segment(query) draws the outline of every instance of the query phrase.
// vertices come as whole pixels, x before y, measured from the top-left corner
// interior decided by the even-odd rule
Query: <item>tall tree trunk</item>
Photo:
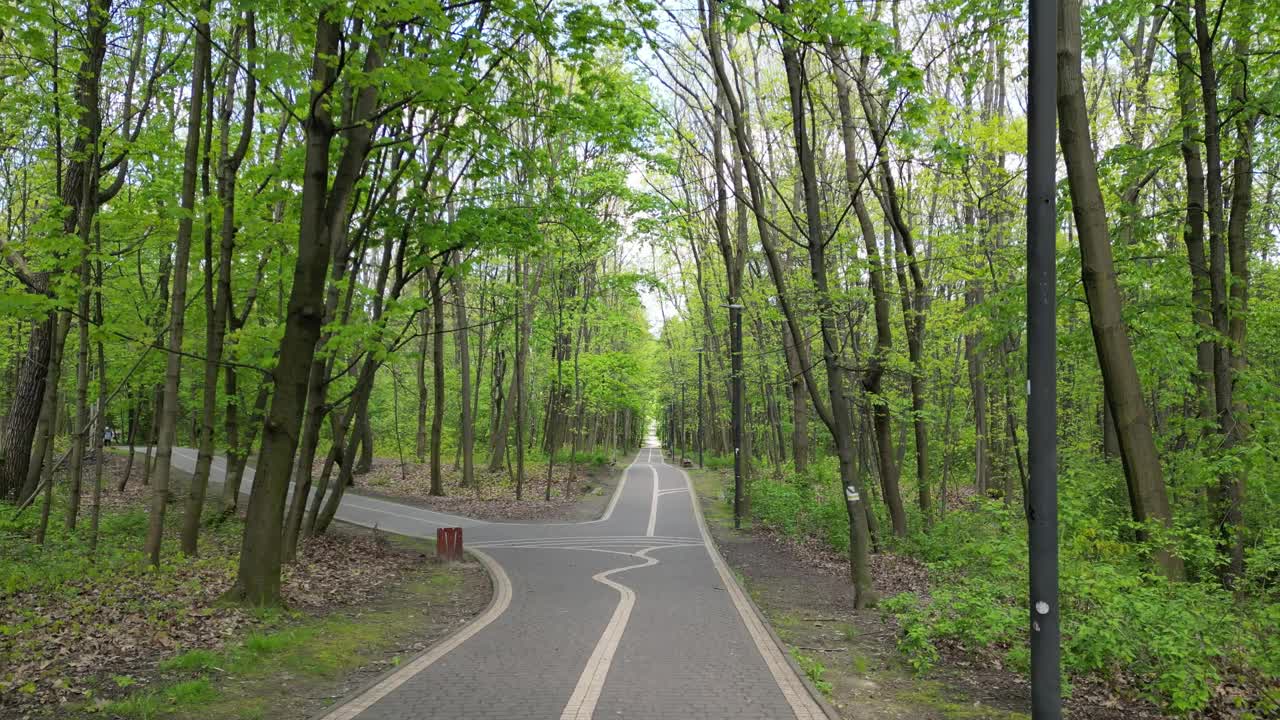
[[[1196,73],[1193,65],[1190,0],[1180,0],[1173,10],[1179,17],[1174,24],[1180,117],[1182,132],[1180,146],[1186,181],[1186,193],[1183,241],[1187,248],[1191,279],[1192,318],[1199,332],[1196,348],[1197,368],[1194,379],[1197,389],[1195,403],[1197,417],[1202,424],[1202,433],[1207,434],[1215,421],[1214,360],[1214,326],[1212,317],[1211,282],[1204,237],[1205,211],[1205,176],[1197,138],[1200,119],[1196,112],[1197,104]]]
[[[1106,395],[1114,416],[1134,520],[1141,524],[1151,522],[1172,528],[1172,519],[1161,468],[1143,398],[1141,386],[1121,312],[1121,300],[1113,262],[1105,208],[1099,184],[1090,135],[1081,68],[1080,0],[1060,0],[1058,19],[1058,100],[1060,141],[1068,173],[1073,211],[1078,229],[1084,286],[1094,341]],[[1182,560],[1170,552],[1163,538],[1153,555],[1158,567],[1171,578],[1183,577]]]
[[[80,267],[80,288],[78,292],[78,308],[77,313],[78,343],[76,383],[75,419],[71,436],[71,451],[67,490],[67,503],[65,509],[65,527],[71,530],[76,529],[81,498],[81,487],[86,446],[92,441],[90,437],[88,397],[89,389],[90,355],[89,325],[90,321],[90,294],[89,249],[86,243],[82,251]],[[93,183],[86,183],[87,188]]]
[[[827,292],[826,268],[814,160],[806,135],[802,72],[796,48],[787,40],[783,46],[790,98],[796,154],[805,186],[805,212],[809,235],[810,270],[816,293],[823,338],[823,356],[827,377],[827,402],[823,401],[807,360],[807,347],[797,344],[805,371],[804,379],[815,409],[830,433],[836,446],[851,532],[850,567],[855,607],[864,607],[874,601],[867,562],[867,534],[863,495],[854,466],[851,428],[843,427],[849,420],[843,386],[843,369],[839,363],[830,296]],[[719,91],[730,112],[734,137],[743,166],[761,240],[766,250],[771,276],[778,293],[778,300],[795,338],[804,337],[785,289],[780,259],[773,243],[772,228],[764,217],[764,194],[742,109],[724,66],[724,55],[721,47],[720,12],[717,0],[708,0],[703,30],[707,42]],[[727,228],[718,223],[723,245],[728,247]],[[789,14],[789,0],[783,0],[778,9]],[[727,265],[731,253],[725,251]]]
[[[213,455],[216,430],[217,390],[228,322],[236,230],[235,199],[237,175],[252,138],[256,100],[256,82],[253,59],[256,48],[256,34],[253,13],[246,15],[246,32],[248,36],[248,62],[246,70],[246,90],[241,131],[235,147],[231,146],[230,127],[235,95],[239,57],[239,30],[235,34],[231,50],[234,63],[229,63],[219,122],[220,145],[217,192],[222,209],[216,287],[215,293],[212,219],[207,214],[204,240],[205,265],[204,282],[206,334],[200,440],[196,465],[187,497],[181,541],[183,554],[197,554],[199,528]],[[207,89],[208,129],[205,136],[203,182],[206,202],[209,194],[208,168],[213,130],[213,82],[210,76]],[[235,389],[227,387],[228,395]]]
[[[819,202],[818,180],[815,159],[806,128],[806,94],[808,87],[806,73],[797,48],[791,41],[783,39],[782,53],[788,84],[795,149],[803,183],[810,273],[815,293],[822,340],[823,363],[826,370],[828,405],[825,413],[818,409],[828,426],[836,448],[850,529],[850,571],[856,609],[874,602],[868,562],[869,540],[861,481],[856,471],[853,441],[852,417],[845,392],[844,370],[839,355],[840,341],[836,330],[834,308],[828,287],[825,234]],[[789,14],[791,0],[779,0],[779,11]],[[796,326],[791,330],[798,339],[801,335]]]
[[[462,460],[462,476],[461,483],[463,487],[470,487],[475,483],[474,462],[475,431],[471,398],[471,367],[469,335],[464,278],[460,264],[453,276],[455,311],[455,341],[457,345],[459,361],[460,393],[461,408],[460,417],[461,424],[460,433]]]
[[[1255,110],[1242,107],[1235,119],[1239,146],[1232,166],[1233,182],[1229,221],[1226,214],[1222,151],[1223,124],[1218,106],[1219,80],[1217,73],[1214,42],[1219,30],[1216,19],[1209,15],[1206,0],[1195,0],[1195,42],[1199,52],[1200,83],[1204,114],[1204,136],[1209,229],[1209,263],[1211,316],[1214,327],[1214,398],[1221,453],[1228,455],[1244,440],[1243,408],[1235,396],[1234,378],[1243,365],[1248,284],[1247,220],[1251,204],[1252,182],[1252,133]],[[1218,570],[1222,584],[1230,589],[1243,571],[1242,501],[1245,478],[1243,472],[1226,463],[1210,493],[1218,539],[1218,550],[1226,561]],[[1233,99],[1243,106],[1245,99],[1242,84],[1232,88]],[[1236,41],[1237,54],[1247,56],[1247,42]]]
[[[983,367],[983,354],[980,347],[980,340],[977,333],[966,333],[964,340],[965,352],[974,413],[975,447],[975,469],[974,486],[979,495],[985,496],[988,490],[992,473],[992,466],[989,447],[989,426],[987,418],[987,389]],[[983,302],[983,288],[980,281],[971,280],[967,284],[965,293],[966,309],[971,311]]]
[[[107,47],[111,0],[86,0],[84,19],[84,56],[76,75],[75,94],[78,113],[77,126],[64,177],[59,85],[57,58],[58,34],[54,33],[54,142],[56,183],[62,202],[70,210],[64,215],[63,234],[79,234],[82,248],[87,246],[90,230],[98,205],[97,180],[100,154],[97,150],[101,128],[100,96],[102,67]],[[0,499],[15,500],[23,487],[34,450],[33,445],[46,390],[56,391],[56,387],[46,382],[58,322],[53,312],[33,324],[25,356],[18,373],[19,379],[0,438]],[[32,293],[47,295],[51,291],[48,271],[22,275]],[[17,255],[10,253],[6,259],[12,263]],[[65,331],[59,341],[65,342]]]
[[[442,450],[443,424],[445,404],[445,378],[444,355],[445,324],[442,279],[443,269],[439,271],[429,267],[428,272],[433,317],[432,336],[433,399],[430,445],[430,494],[434,496],[444,496],[441,454]]]
[[[927,299],[927,286],[917,261],[914,237],[910,226],[906,221],[890,165],[888,128],[883,118],[884,112],[878,101],[869,94],[865,77],[859,85],[862,104],[877,152],[880,175],[879,198],[894,238],[895,258],[900,289],[909,358],[912,368],[909,382],[912,401],[912,417],[916,454],[916,469],[919,505],[927,528],[931,522],[930,496],[928,485],[928,460],[927,422],[924,405],[923,348]],[[903,276],[901,254],[905,254],[911,280],[910,289]],[[886,253],[890,247],[886,240]]]
[[[179,221],[173,267],[173,285],[170,306],[171,313],[165,381],[165,388],[156,454],[156,471],[145,550],[153,566],[159,566],[165,514],[168,498],[179,401],[179,387],[183,346],[189,259],[195,209],[195,191],[199,166],[206,77],[210,60],[209,24],[206,20],[196,25],[192,81],[181,193],[182,214]],[[206,19],[211,11],[211,0],[204,0],[203,9]]]
[[[104,430],[106,424],[108,399],[107,386],[107,371],[103,341],[100,336],[96,341],[97,395],[95,415],[96,423],[93,442],[95,463],[94,474],[94,482],[91,499],[90,536],[89,553],[94,556],[98,547],[103,483],[103,470],[106,459],[104,452]],[[96,253],[99,258],[96,262],[96,282],[94,319],[96,324],[102,325],[104,320],[102,296],[103,277],[101,256],[102,250],[100,225],[96,234]]]
[[[807,394],[805,390],[799,356],[796,350],[797,339],[792,336],[788,325],[783,323],[783,338],[792,409],[792,425],[791,440],[793,464],[797,474],[802,475],[807,472],[809,456]]]
[[[889,302],[884,280],[884,274],[875,227],[866,208],[862,188],[866,175],[858,160],[858,144],[850,97],[850,71],[842,48],[835,46],[832,50],[838,67],[833,74],[841,120],[845,178],[863,239],[864,248],[867,253],[876,327],[876,345],[862,379],[862,385],[871,402],[881,485],[894,534],[900,537],[907,535],[907,523],[899,486],[899,467],[893,448],[891,420],[888,405],[884,400],[882,382],[884,364],[892,348],[892,335],[889,313]]]
[[[420,338],[416,363],[417,397],[417,428],[415,438],[415,457],[419,463],[426,462],[428,450],[427,399],[428,393],[426,371],[431,340],[431,321],[425,310],[420,315]],[[420,285],[420,299],[426,299],[429,294],[427,281],[423,281]]]
[[[1246,366],[1246,327],[1250,279],[1249,262],[1249,225],[1254,177],[1253,160],[1253,137],[1259,118],[1258,110],[1248,106],[1242,77],[1237,79],[1232,91],[1234,102],[1243,109],[1235,118],[1236,152],[1232,167],[1232,189],[1227,234],[1230,281],[1229,329],[1232,393],[1223,424],[1224,447],[1237,448],[1246,442],[1249,432],[1246,407],[1238,394],[1234,392],[1234,384]],[[1245,574],[1244,547],[1245,534],[1243,507],[1247,477],[1242,468],[1222,478],[1221,487],[1223,503],[1220,519],[1219,551],[1227,558],[1227,564],[1220,570],[1224,586],[1235,588],[1237,580]],[[1235,54],[1241,65],[1247,64],[1249,55],[1249,36],[1235,40]]]
[[[199,417],[193,411],[193,423],[198,423],[198,432],[192,433],[197,442],[197,462],[187,490],[182,528],[180,537],[181,551],[185,556],[197,555],[199,530],[212,460],[216,430],[215,426],[218,382],[218,363],[222,350],[222,337],[225,330],[225,305],[219,318],[218,300],[215,293],[214,273],[213,224],[209,203],[211,193],[209,168],[210,164],[214,117],[214,79],[211,72],[206,74],[204,133],[200,177],[202,198],[201,205],[206,208],[202,230],[202,245],[204,261],[203,292],[206,326],[203,395]],[[221,264],[229,271],[229,258]]]
[[[330,148],[337,129],[327,109],[326,95],[333,90],[339,70],[330,60],[338,51],[341,28],[324,14],[318,18],[311,79],[312,95],[305,127],[306,142],[298,248],[280,352],[272,380],[274,390],[263,433],[261,459],[251,493],[236,583],[228,597],[254,605],[276,605],[280,599],[281,536],[284,507],[297,448],[297,438],[306,399],[308,370],[322,329],[325,285],[334,238],[348,222],[350,199],[371,144],[378,87],[373,82],[353,92],[350,123],[343,124],[346,142],[331,182],[330,177]],[[366,75],[379,69],[388,38],[380,32],[367,46],[364,68]]]

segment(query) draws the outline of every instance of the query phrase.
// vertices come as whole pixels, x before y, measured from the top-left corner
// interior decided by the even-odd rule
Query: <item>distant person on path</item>
[[[115,433],[113,429],[109,424],[104,428],[103,439],[104,445],[109,446],[111,445],[115,438]]]

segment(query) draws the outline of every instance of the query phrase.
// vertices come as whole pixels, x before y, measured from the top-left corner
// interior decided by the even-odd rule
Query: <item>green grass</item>
[[[216,668],[221,656],[214,651],[203,649],[196,649],[181,654],[160,663],[158,668],[162,671],[184,671],[197,672],[206,671]]]
[[[692,468],[687,471],[693,482],[698,495],[713,500],[703,506],[703,513],[707,522],[720,526],[731,527],[733,522],[732,501],[732,494],[723,486],[721,474],[710,469],[701,469]]]
[[[833,690],[831,683],[824,679],[826,669],[822,662],[817,659],[803,653],[799,649],[791,648],[791,654],[806,676],[823,695],[829,697]]]

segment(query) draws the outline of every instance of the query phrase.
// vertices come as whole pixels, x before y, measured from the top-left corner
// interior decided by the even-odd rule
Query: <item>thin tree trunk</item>
[[[783,339],[792,407],[792,425],[791,440],[793,464],[797,474],[802,475],[807,472],[809,456],[808,425],[808,407],[799,355],[796,351],[797,338],[793,337],[787,324],[783,323]]]
[[[95,413],[98,428],[94,431],[94,453],[95,459],[94,482],[91,501],[90,535],[89,552],[91,556],[95,555],[98,546],[103,484],[103,468],[106,460],[104,452],[104,431],[108,401],[106,364],[104,347],[101,337],[96,340],[97,370],[98,377],[97,388],[97,405]],[[103,279],[101,255],[102,249],[100,225],[97,232],[96,251],[99,258],[96,262],[95,321],[100,327],[104,321],[102,295],[102,285]]]
[[[459,398],[461,402],[461,426],[460,431],[462,462],[462,473],[461,486],[470,488],[475,482],[474,457],[475,432],[471,399],[471,367],[469,334],[466,303],[465,284],[461,267],[457,267],[453,279],[455,310],[455,341],[458,347],[460,387]]]
[[[235,198],[237,174],[248,149],[253,134],[256,88],[253,59],[256,48],[256,33],[253,14],[248,12],[245,26],[248,39],[248,64],[246,70],[246,89],[241,132],[233,149],[230,144],[230,124],[234,102],[239,54],[239,31],[235,36],[231,53],[236,62],[229,63],[220,120],[220,156],[217,193],[222,208],[216,290],[215,294],[212,218],[207,214],[204,238],[205,267],[204,282],[206,333],[200,441],[196,466],[187,498],[181,542],[183,554],[196,555],[198,547],[198,535],[214,448],[219,369],[224,351],[231,297],[232,267],[236,236]],[[203,188],[206,201],[210,193],[208,166],[210,162],[213,118],[213,82],[210,76],[207,88],[207,109],[208,113],[203,173]],[[235,389],[227,387],[228,395]]]
[[[417,409],[417,429],[415,437],[415,457],[419,463],[426,462],[428,449],[427,402],[428,391],[426,377],[427,358],[431,339],[430,327],[430,319],[425,310],[421,313],[419,330],[421,334],[417,355],[416,372],[418,400]],[[428,295],[427,284],[424,280],[420,285],[420,299],[426,299]]]
[[[193,422],[198,422],[198,432],[192,434],[197,440],[197,461],[187,491],[180,541],[182,554],[189,556],[197,555],[200,524],[214,449],[217,394],[219,375],[217,371],[222,349],[222,338],[225,331],[225,300],[219,319],[218,300],[215,296],[213,234],[212,214],[208,209],[211,192],[209,172],[213,131],[214,85],[212,74],[208,73],[206,77],[204,133],[200,177],[202,197],[201,204],[206,208],[202,230],[202,241],[204,257],[203,292],[206,326],[206,337],[203,391],[201,410],[198,418],[193,412]],[[228,257],[221,264],[230,274]]]
[[[70,313],[64,311],[55,315],[54,337],[51,338],[49,364],[44,381],[48,386],[41,399],[40,419],[38,426],[40,432],[36,437],[22,493],[23,502],[39,489],[42,473],[52,454],[54,439],[57,430],[58,398],[57,388],[62,374],[62,359],[65,346],[65,339],[70,327]]]
[[[181,192],[182,214],[179,221],[176,243],[172,295],[170,303],[171,313],[163,406],[156,452],[156,471],[145,550],[153,566],[159,566],[165,512],[168,500],[173,446],[175,440],[179,398],[179,386],[183,345],[189,258],[195,210],[195,193],[199,161],[206,80],[210,58],[209,23],[197,22],[190,103]],[[203,9],[206,19],[211,10],[211,0],[204,0]]]
[[[136,396],[131,394],[129,404],[126,437],[126,442],[128,446],[128,456],[125,469],[116,491],[122,493],[130,479],[136,456],[136,448],[135,444],[139,410]]]
[[[433,401],[430,443],[430,495],[435,496],[444,496],[444,490],[442,468],[442,446],[445,394],[444,342],[445,336],[445,321],[441,271],[427,268],[433,315],[432,334]]]

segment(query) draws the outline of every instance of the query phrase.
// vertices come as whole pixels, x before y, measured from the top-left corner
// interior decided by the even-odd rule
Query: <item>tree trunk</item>
[[[426,377],[427,357],[431,340],[430,319],[424,309],[420,316],[420,329],[421,337],[419,342],[416,369],[418,403],[417,408],[417,428],[415,438],[415,457],[419,463],[426,462],[428,450],[427,401],[428,391]],[[420,298],[425,300],[428,296],[427,283],[423,281],[420,285]]]
[[[428,273],[433,316],[432,337],[433,402],[430,444],[430,495],[435,496],[444,496],[441,454],[442,450],[443,424],[445,405],[445,379],[444,356],[445,322],[442,283],[442,272],[428,267]]]
[[[460,396],[461,406],[460,420],[461,424],[460,433],[462,460],[462,473],[461,486],[470,487],[475,483],[474,468],[474,456],[475,432],[471,399],[471,368],[469,334],[464,281],[461,266],[457,266],[453,278],[455,313],[455,338],[459,358]]]
[[[235,198],[237,174],[249,147],[253,132],[256,88],[253,60],[256,43],[256,33],[253,16],[250,12],[246,18],[249,56],[246,72],[246,89],[241,132],[235,148],[230,147],[230,126],[236,87],[237,65],[229,63],[220,118],[220,156],[217,193],[222,208],[216,291],[213,280],[214,267],[212,219],[206,214],[204,284],[206,333],[200,441],[196,466],[187,497],[181,542],[183,554],[195,555],[198,548],[198,534],[214,449],[219,369],[224,352],[231,297],[232,267],[236,236]],[[205,139],[203,182],[206,201],[209,195],[208,167],[212,135],[213,111],[212,77],[207,86],[208,124]],[[239,35],[237,31],[231,52],[238,62],[239,52]],[[228,395],[235,389],[227,387]]]
[[[96,418],[97,422],[93,442],[95,462],[93,487],[91,499],[90,535],[89,554],[95,556],[98,545],[103,484],[103,468],[105,463],[104,446],[104,431],[108,400],[106,363],[103,343],[100,337],[96,341],[96,363],[98,378],[97,387]],[[99,258],[96,262],[95,321],[100,327],[104,321],[102,296],[102,287],[103,281],[102,262]],[[96,242],[96,252],[100,259],[102,250],[100,225]]]
[[[1173,8],[1179,19],[1174,24],[1180,117],[1182,133],[1180,146],[1186,181],[1186,207],[1183,234],[1184,243],[1187,247],[1192,285],[1191,293],[1192,317],[1199,333],[1196,347],[1197,369],[1194,379],[1197,388],[1196,415],[1202,424],[1201,434],[1206,436],[1215,420],[1214,359],[1214,326],[1212,317],[1211,282],[1204,237],[1205,211],[1205,179],[1198,138],[1199,117],[1196,113],[1197,102],[1196,73],[1193,65],[1190,2],[1182,0]]]
[[[36,437],[24,484],[21,500],[25,502],[30,496],[38,491],[45,464],[49,462],[57,429],[57,389],[62,373],[62,358],[65,346],[65,339],[70,327],[70,313],[64,311],[55,315],[55,325],[54,336],[49,343],[50,353],[44,383],[48,386],[41,399],[40,418],[37,426],[40,431]]]
[[[153,566],[159,566],[172,463],[172,449],[175,441],[184,332],[189,259],[195,209],[195,191],[200,159],[200,141],[204,116],[204,96],[210,57],[209,25],[207,21],[197,23],[188,121],[181,194],[182,214],[179,221],[173,269],[173,285],[170,306],[171,313],[165,381],[165,388],[156,454],[156,471],[145,550]],[[211,10],[211,0],[205,0],[202,7],[206,17]]]
[[[783,323],[783,337],[792,408],[792,425],[791,440],[793,464],[797,475],[806,474],[809,457],[808,424],[808,408],[799,356],[796,350],[797,338],[793,337],[788,326]]]
[[[827,413],[818,412],[826,419],[836,448],[850,529],[850,578],[854,588],[854,608],[862,608],[874,603],[868,560],[869,536],[863,504],[865,492],[861,487],[855,464],[852,420],[844,385],[844,371],[838,354],[840,344],[834,321],[834,309],[828,288],[825,233],[822,223],[815,158],[806,131],[805,96],[807,81],[797,47],[784,39],[782,53],[788,84],[795,150],[803,182],[810,272],[815,292],[822,338],[823,360],[827,376],[828,404]],[[779,0],[779,11],[789,14],[790,0]],[[796,327],[792,332],[799,338]]]
[[[1134,359],[1121,313],[1121,298],[1116,280],[1105,211],[1091,143],[1081,67],[1080,0],[1061,0],[1058,15],[1058,98],[1060,142],[1068,172],[1073,211],[1078,230],[1084,284],[1094,342],[1108,400],[1114,417],[1134,519],[1142,525],[1153,521],[1171,529],[1172,519],[1161,469]],[[1154,558],[1159,568],[1172,579],[1183,577],[1182,559],[1171,553],[1162,537]]]
[[[350,199],[371,144],[374,124],[370,119],[375,110],[379,86],[370,83],[353,92],[352,123],[343,126],[346,142],[330,183],[330,148],[337,129],[327,109],[326,97],[335,85],[339,69],[329,61],[337,52],[342,29],[324,14],[318,19],[311,80],[312,93],[309,116],[304,124],[306,139],[298,249],[280,353],[273,375],[274,392],[264,428],[261,459],[251,493],[236,584],[228,594],[233,599],[260,606],[280,603],[281,536],[284,506],[297,448],[297,436],[306,400],[308,372],[322,328],[325,285],[334,236],[347,224]],[[380,33],[368,46],[363,70],[366,74],[378,70],[388,37]]]
[[[218,370],[226,324],[226,299],[215,295],[214,271],[213,227],[211,211],[205,210],[202,232],[202,241],[204,261],[203,292],[206,326],[206,338],[201,410],[198,419],[198,432],[192,434],[197,440],[197,461],[187,492],[180,541],[182,554],[189,556],[197,555],[199,531],[210,470],[212,464],[216,427],[217,394],[219,375]],[[209,170],[213,130],[214,80],[211,73],[206,76],[204,136],[201,157],[201,177],[202,205],[208,209],[211,192]],[[221,260],[221,266],[230,274],[230,256]],[[197,421],[197,416],[193,413],[193,421]]]
[[[81,486],[86,445],[90,442],[88,395],[89,386],[90,356],[89,352],[90,296],[89,248],[86,243],[83,247],[80,266],[80,284],[77,315],[78,343],[76,383],[75,420],[71,436],[71,450],[67,491],[67,504],[65,508],[65,525],[68,530],[76,529],[81,496]]]
[[[122,494],[130,478],[135,461],[136,453],[135,440],[140,410],[137,406],[137,397],[131,394],[129,402],[126,436],[126,442],[128,446],[128,457],[125,469],[116,491]]]
[[[893,449],[891,419],[888,406],[882,397],[883,366],[893,346],[889,313],[889,302],[883,277],[884,272],[874,225],[866,208],[861,187],[865,174],[857,158],[857,139],[850,99],[849,79],[850,75],[843,49],[836,47],[832,49],[838,66],[832,77],[836,85],[844,153],[845,177],[868,257],[870,285],[872,289],[876,330],[876,345],[862,379],[863,389],[870,397],[882,489],[894,534],[901,537],[906,535],[907,525],[899,485],[899,468]]]
[[[111,13],[111,0],[85,0],[84,55],[76,75],[75,95],[79,113],[72,147],[67,156],[71,158],[63,179],[61,125],[56,113],[54,130],[55,172],[62,202],[70,210],[64,215],[63,234],[68,235],[79,233],[82,248],[87,246],[90,228],[97,211],[98,199],[97,180],[100,154],[97,150],[101,128],[100,96],[102,67],[108,40],[107,26]],[[46,318],[33,324],[26,353],[18,373],[19,380],[0,439],[0,499],[16,500],[27,478],[37,428],[46,390],[57,388],[46,382],[57,321],[51,312]],[[49,272],[37,272],[28,278],[31,291],[40,294],[49,294]],[[54,104],[58,112],[57,34],[55,30]],[[65,343],[65,331],[60,340]]]
[[[977,333],[967,333],[964,338],[966,360],[973,404],[975,439],[975,469],[974,486],[979,495],[986,497],[992,474],[992,466],[989,448],[989,426],[987,418],[987,389],[983,367],[983,354],[979,346],[980,341]],[[983,302],[983,289],[980,281],[970,281],[967,285],[965,294],[966,309],[971,311]]]
[[[374,454],[374,440],[372,428],[368,415],[367,402],[357,416],[355,432],[360,436],[359,448],[359,455],[353,470],[353,475],[360,475],[369,473],[372,469]]]

